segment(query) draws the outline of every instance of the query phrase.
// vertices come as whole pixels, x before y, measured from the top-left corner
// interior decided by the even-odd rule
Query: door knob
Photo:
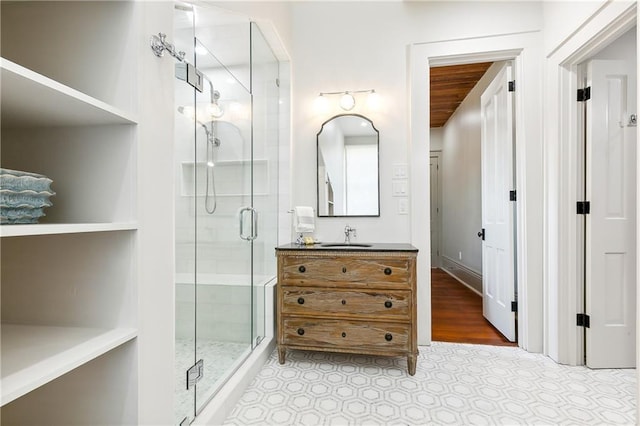
[[[483,228],[482,230],[477,233],[477,236],[483,240],[485,240],[485,229]]]

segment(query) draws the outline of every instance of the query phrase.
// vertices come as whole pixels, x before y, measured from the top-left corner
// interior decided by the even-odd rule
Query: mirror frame
[[[316,136],[316,168],[315,172],[316,176],[316,213],[317,217],[330,218],[365,217],[380,217],[380,132],[375,126],[372,120],[363,115],[354,113],[348,113],[344,114],[339,114],[331,117],[324,122]],[[341,117],[356,117],[368,121],[373,129],[376,133],[377,145],[377,214],[365,215],[320,215],[320,180],[318,172],[320,166],[319,159],[319,138],[326,124]]]

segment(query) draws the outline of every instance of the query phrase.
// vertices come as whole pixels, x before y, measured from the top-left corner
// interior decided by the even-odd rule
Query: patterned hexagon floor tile
[[[225,421],[227,426],[256,424],[267,425],[497,425],[594,425],[635,424],[636,388],[635,370],[598,370],[560,365],[543,355],[529,353],[518,348],[435,342],[431,346],[421,347],[415,376],[407,375],[405,358],[385,358],[355,355],[288,351],[286,363],[280,366],[275,351]]]

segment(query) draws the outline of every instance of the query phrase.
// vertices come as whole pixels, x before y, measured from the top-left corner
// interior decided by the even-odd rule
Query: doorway
[[[544,107],[545,113],[549,118],[546,122],[545,164],[551,177],[547,182],[547,226],[545,230],[545,268],[547,304],[545,352],[556,362],[572,365],[585,365],[585,329],[577,324],[578,314],[585,314],[584,289],[580,260],[584,254],[578,232],[581,228],[578,222],[585,217],[577,214],[577,201],[590,201],[577,197],[581,172],[579,147],[583,145],[582,128],[578,123],[578,116],[583,104],[577,101],[577,90],[584,88],[578,85],[579,66],[593,57],[637,25],[637,10],[635,4],[615,4],[610,5],[600,19],[585,27],[569,38],[548,57],[548,69],[553,78],[549,78],[549,92],[559,96],[547,100]],[[631,56],[637,59],[637,49]]]
[[[637,101],[636,28],[634,27],[578,65],[578,134],[581,141],[578,145],[578,206],[577,235],[579,250],[577,258],[578,298],[582,308],[578,315],[578,325],[582,331],[582,346],[584,364],[592,368],[633,368],[636,364],[635,350],[636,334],[636,177]]]
[[[543,312],[542,270],[535,266],[542,264],[542,241],[534,235],[541,235],[543,214],[540,208],[543,194],[541,185],[543,152],[540,143],[542,130],[540,93],[542,81],[542,70],[539,64],[541,45],[539,31],[532,31],[523,33],[413,44],[410,49],[411,123],[423,123],[429,119],[429,80],[430,68],[434,66],[468,63],[513,60],[515,64],[515,80],[520,82],[515,93],[516,121],[521,124],[516,129],[516,145],[521,148],[516,152],[516,178],[519,183],[521,192],[516,208],[517,222],[517,278],[519,299],[518,328],[518,346],[532,352],[542,352],[544,329]],[[410,176],[412,182],[425,182],[427,186],[413,190],[411,200],[411,216],[412,244],[423,252],[428,252],[430,243],[429,214],[429,168],[427,162],[431,148],[431,140],[428,125],[412,125],[410,144],[411,155]],[[418,292],[418,304],[423,307],[418,312],[418,339],[420,345],[428,345],[431,341],[431,271],[430,256],[421,256],[417,262]]]
[[[431,142],[437,152],[432,151],[430,160],[432,261],[431,278],[432,302],[432,331],[434,340],[454,341],[470,343],[501,344],[515,340],[516,318],[512,308],[515,301],[515,230],[514,202],[510,201],[509,194],[515,187],[513,164],[513,93],[509,91],[512,86],[510,75],[513,66],[510,60],[438,67],[431,68]],[[434,240],[440,234],[440,248]],[[488,237],[485,241],[485,227]]]

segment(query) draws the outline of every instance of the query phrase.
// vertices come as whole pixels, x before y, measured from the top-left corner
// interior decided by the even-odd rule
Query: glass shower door
[[[256,346],[270,331],[265,329],[266,284],[276,276],[276,266],[274,249],[277,245],[278,201],[278,156],[280,116],[279,63],[263,34],[254,22],[250,24],[251,45],[251,81],[253,129],[253,179],[252,206],[259,214],[259,230],[257,238],[253,242],[253,341]]]
[[[196,358],[203,361],[203,376],[196,385],[196,414],[210,400],[222,384],[229,378],[251,350],[252,332],[251,325],[252,311],[251,300],[252,242],[256,234],[255,215],[251,207],[251,169],[252,149],[251,126],[251,97],[248,90],[213,54],[206,43],[195,38],[196,66],[204,75],[202,92],[196,91],[196,113],[198,130],[194,147],[195,198],[193,203],[195,222],[196,318],[195,328],[196,344]]]
[[[180,64],[176,63],[174,86],[175,99],[174,110],[174,150],[176,159],[175,168],[175,285],[175,398],[175,424],[180,424],[186,418],[192,420],[195,416],[195,386],[187,386],[187,370],[196,363],[195,321],[196,315],[196,289],[195,252],[194,248],[196,224],[195,217],[192,213],[194,209],[194,197],[195,177],[192,172],[193,152],[198,132],[195,120],[195,89],[184,80]],[[193,64],[195,59],[194,44],[194,15],[191,8],[176,5],[174,9],[174,33],[176,50],[185,52],[185,61]]]
[[[190,423],[221,387],[236,371],[252,350],[269,331],[265,329],[265,284],[276,276],[274,248],[277,244],[279,111],[278,62],[259,29],[246,18],[207,6],[176,4],[175,9],[175,49],[186,52],[185,61],[176,63],[176,209],[176,424]]]

